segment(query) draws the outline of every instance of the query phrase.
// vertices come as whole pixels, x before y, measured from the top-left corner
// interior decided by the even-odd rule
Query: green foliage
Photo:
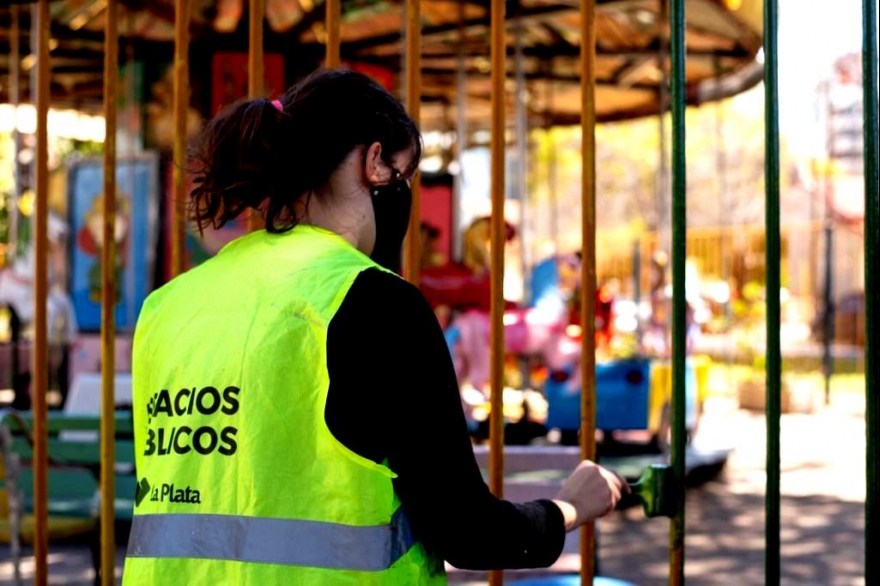
[[[758,353],[757,349],[765,339],[766,315],[766,288],[764,284],[756,281],[750,281],[743,286],[739,297],[732,300],[732,311],[737,326],[733,332],[734,339],[738,354],[743,355],[756,372],[763,372],[765,364],[765,357]]]
[[[743,100],[727,100],[720,103],[688,108],[686,114],[687,198],[689,226],[711,226],[763,222],[764,204],[764,135],[761,103],[745,95]],[[598,228],[604,232],[626,226],[655,229],[661,220],[669,224],[671,201],[671,172],[667,178],[666,201],[658,200],[660,161],[660,123],[656,116],[633,121],[598,125],[596,129],[597,217]],[[564,234],[579,234],[581,190],[581,128],[572,127],[532,131],[533,145],[529,191],[533,208],[546,205],[550,198],[551,165],[555,161],[560,230]],[[671,160],[671,117],[667,114],[665,124],[667,159]],[[782,173],[783,191],[789,177]]]
[[[88,156],[100,156],[103,152],[103,143],[97,142],[63,138],[59,138],[56,142],[56,146],[61,165],[64,165],[70,157],[75,155]]]
[[[13,190],[14,172],[14,145],[10,134],[6,133],[0,133],[0,244],[7,242],[9,237],[9,223],[11,196]],[[5,259],[0,259],[0,265],[4,264]]]
[[[11,193],[13,189],[14,171],[14,146],[12,138],[9,133],[0,133],[0,194],[6,194]]]

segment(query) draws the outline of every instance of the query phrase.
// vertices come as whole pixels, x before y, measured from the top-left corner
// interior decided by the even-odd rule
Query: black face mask
[[[395,176],[391,183],[371,187],[371,192],[376,228],[376,237],[374,249],[370,258],[379,265],[400,274],[401,266],[402,245],[408,229],[412,204],[412,192],[406,180],[402,178],[401,173],[395,172]]]

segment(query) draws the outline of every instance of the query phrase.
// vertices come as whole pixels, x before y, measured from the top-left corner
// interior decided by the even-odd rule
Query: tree
[[[747,96],[687,109],[686,116],[687,197],[689,227],[763,223],[764,206],[764,139],[763,104]],[[659,119],[653,118],[601,125],[596,128],[597,224],[601,232],[620,232],[634,235],[645,230],[657,230],[664,216],[669,223],[671,203],[671,185],[667,186],[662,207],[657,197],[660,160]],[[551,189],[552,165],[556,165],[556,205],[559,229],[559,246],[565,249],[578,248],[580,240],[581,163],[581,130],[577,127],[532,131],[533,158],[529,189],[530,196],[529,229],[534,244],[549,239],[549,219],[552,215]],[[671,117],[666,115],[667,147],[671,152]]]

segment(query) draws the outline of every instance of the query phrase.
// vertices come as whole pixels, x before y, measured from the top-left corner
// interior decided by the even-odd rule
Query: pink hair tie
[[[281,102],[282,101],[275,99],[277,100],[272,100],[271,103],[278,111],[283,111],[283,106]]]

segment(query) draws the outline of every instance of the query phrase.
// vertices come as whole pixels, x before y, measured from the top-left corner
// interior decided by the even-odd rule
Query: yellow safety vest
[[[377,265],[338,235],[314,227],[300,226],[285,234],[251,233],[227,245],[217,256],[157,290],[145,301],[134,340],[133,387],[136,463],[139,485],[124,572],[125,585],[185,584],[309,584],[445,584],[442,560],[426,551],[413,534],[391,483],[395,475],[389,468],[359,456],[336,440],[326,426],[324,414],[329,382],[326,351],[328,326],[359,272]],[[365,344],[373,333],[364,331]]]

